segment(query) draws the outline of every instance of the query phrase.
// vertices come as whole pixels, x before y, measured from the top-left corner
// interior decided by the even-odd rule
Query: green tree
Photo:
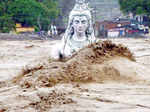
[[[15,24],[13,20],[12,21],[12,17],[7,14],[6,14],[0,17],[0,32],[7,33],[15,28]]]
[[[43,2],[41,2],[41,6],[44,11],[37,17],[39,17],[38,20],[39,18],[38,24],[42,24],[42,29],[47,30],[48,30],[50,23],[54,21],[54,19],[58,16],[59,12],[58,8],[56,7],[58,7],[58,3],[57,0],[43,0]]]
[[[132,12],[134,15],[141,15],[142,14],[150,16],[150,0],[119,0],[120,7],[123,12],[126,13]]]
[[[0,3],[0,32],[8,32],[14,28],[15,27],[14,22],[12,19],[12,15],[8,13],[9,11],[9,6],[13,1],[14,0],[9,1],[11,0],[1,0]]]
[[[36,2],[38,1],[32,0],[15,0],[9,7],[9,13],[12,14],[13,20],[18,23],[22,23],[24,25],[28,26],[32,26],[36,24],[36,19],[39,14],[40,14],[42,9],[41,10],[40,3]]]
[[[22,25],[29,26],[33,26],[38,29],[39,23],[41,27],[40,30],[47,30],[50,23],[52,19],[56,18],[59,12],[58,13],[57,5],[57,1],[55,0],[46,0],[42,1],[34,0],[1,0],[0,7],[0,30],[3,32],[8,32],[14,28],[15,28],[15,23],[21,23]]]

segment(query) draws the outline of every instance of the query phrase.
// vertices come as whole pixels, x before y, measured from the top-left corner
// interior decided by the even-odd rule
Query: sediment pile
[[[46,59],[40,60],[39,59],[39,63],[35,66],[28,66],[23,70],[22,74],[17,77],[13,80],[14,82],[19,84],[21,87],[26,88],[44,87],[51,87],[59,83],[79,82],[83,83],[84,82],[102,82],[105,80],[120,80],[122,79],[118,70],[112,67],[106,65],[105,62],[106,62],[114,58],[122,57],[127,59],[131,61],[135,61],[133,54],[132,54],[128,48],[122,45],[117,45],[108,40],[101,42],[101,41],[94,44],[90,45],[87,47],[82,49],[77,53],[70,58],[62,60],[56,60]],[[126,78],[124,77],[123,77],[124,80]],[[43,61],[43,63],[40,62],[41,61]]]

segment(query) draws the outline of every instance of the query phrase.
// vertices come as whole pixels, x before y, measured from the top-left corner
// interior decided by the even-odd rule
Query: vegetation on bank
[[[150,16],[150,0],[119,0],[119,3],[122,11],[126,13],[132,12],[133,14],[137,15],[141,15],[142,14]]]
[[[0,3],[0,32],[8,32],[14,30],[16,26],[16,23],[20,23],[24,26],[33,27],[38,31],[39,30],[48,30],[49,26],[54,19],[58,16],[59,12],[58,7],[57,9],[58,4],[57,0],[1,0]]]
[[[150,0],[119,0],[120,7],[123,12],[126,13],[130,13],[130,12],[134,14],[132,15],[145,15],[150,16]]]

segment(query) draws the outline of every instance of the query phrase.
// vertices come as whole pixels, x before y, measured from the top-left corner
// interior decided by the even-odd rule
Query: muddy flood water
[[[139,39],[123,38],[121,39],[114,39],[106,40],[102,39],[100,42],[83,49],[76,54],[72,57],[68,59],[60,60],[52,60],[50,57],[50,52],[53,45],[60,42],[59,40],[48,41],[40,40],[9,41],[3,40],[0,41],[0,112],[150,112],[150,43],[150,38]]]

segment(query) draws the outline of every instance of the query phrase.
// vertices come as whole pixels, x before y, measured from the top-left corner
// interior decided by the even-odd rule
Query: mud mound
[[[124,45],[117,45],[113,43],[110,41],[104,41],[102,42],[100,41],[85,48],[81,50],[73,56],[71,58],[62,60],[61,61],[48,59],[48,58],[36,60],[36,65],[34,61],[24,69],[21,75],[20,75],[13,80],[14,82],[19,84],[24,88],[29,88],[44,87],[51,87],[59,83],[80,82],[93,82],[91,81],[99,82],[103,82],[109,80],[113,81],[124,80],[132,80],[132,78],[124,76],[121,76],[119,71],[115,68],[113,66],[109,66],[106,62],[110,61],[108,60],[119,59],[119,57],[121,57],[131,61],[135,61],[135,60],[132,54],[128,48],[123,46]]]

